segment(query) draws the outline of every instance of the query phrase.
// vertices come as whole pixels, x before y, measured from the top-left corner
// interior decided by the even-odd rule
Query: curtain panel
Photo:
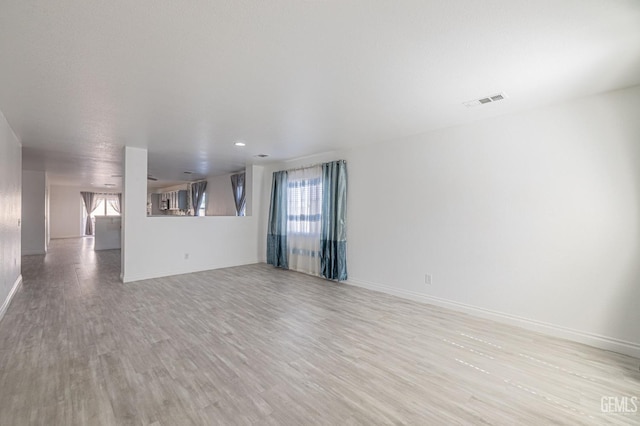
[[[191,195],[192,205],[194,216],[199,216],[199,209],[203,199],[207,186],[207,181],[201,181],[199,182],[195,182],[191,184]]]
[[[322,164],[322,225],[320,245],[320,266],[322,276],[328,279],[341,281],[347,279],[346,246],[346,218],[347,196],[347,172],[345,160],[341,160]]]
[[[94,192],[88,192],[82,191],[80,193],[82,198],[84,202],[85,208],[87,214],[87,218],[85,228],[85,235],[93,235],[93,227],[91,218],[91,214],[94,212],[97,207],[98,200]]]
[[[290,269],[313,275],[320,276],[320,245],[322,210],[322,167],[319,165],[288,171],[287,180],[287,194],[288,199],[287,208],[287,234],[288,264]]]
[[[273,173],[272,184],[272,190],[269,215],[267,238],[267,262],[277,267],[288,269],[287,230],[287,171],[279,171]]]
[[[236,212],[236,216],[245,216],[246,204],[246,192],[245,183],[246,175],[244,172],[236,174],[230,176],[232,187],[235,204]]]
[[[267,238],[267,260],[269,264],[284,268],[288,268],[338,281],[346,280],[348,276],[347,272],[346,249],[347,168],[345,160],[341,160],[301,169],[274,172],[273,179]]]
[[[109,204],[113,209],[115,211],[118,213],[121,213],[121,205],[122,195],[121,193],[117,193],[114,197],[108,199]]]

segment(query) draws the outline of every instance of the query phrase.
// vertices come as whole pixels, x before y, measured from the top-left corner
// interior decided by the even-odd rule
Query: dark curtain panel
[[[277,267],[288,269],[287,232],[287,171],[273,172],[271,199],[269,215],[267,242],[267,262]]]
[[[191,192],[194,214],[194,216],[199,216],[199,208],[202,202],[207,185],[207,181],[202,181],[200,182],[196,182],[191,184]]]
[[[84,202],[85,208],[87,215],[85,230],[85,235],[93,235],[93,228],[92,221],[90,216],[92,212],[96,209],[98,200],[95,196],[95,193],[91,192],[84,192],[80,192],[80,193]]]
[[[230,176],[235,204],[237,216],[245,216],[246,200],[245,178],[246,174],[244,173],[235,174]]]
[[[347,279],[346,246],[346,214],[347,192],[347,172],[345,160],[341,160],[322,164],[323,195],[322,206],[322,224],[320,248],[321,272],[322,276],[328,279],[341,281]]]

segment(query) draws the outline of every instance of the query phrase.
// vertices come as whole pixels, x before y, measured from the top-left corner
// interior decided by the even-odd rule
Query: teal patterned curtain
[[[321,271],[322,276],[328,279],[341,281],[347,279],[346,248],[346,212],[347,190],[347,175],[346,164],[345,160],[340,160],[322,164],[322,184],[323,188],[322,211],[322,223],[320,249]]]
[[[245,184],[246,172],[230,175],[231,182],[236,211],[236,216],[245,216],[246,208],[246,189]]]
[[[206,190],[207,186],[207,181],[202,181],[198,182],[191,183],[191,190],[192,204],[193,212],[194,216],[199,216],[199,210],[203,200],[204,194]]]
[[[288,269],[287,236],[287,220],[288,216],[287,211],[287,171],[279,171],[273,173],[271,201],[270,205],[267,240],[267,262],[277,267]]]

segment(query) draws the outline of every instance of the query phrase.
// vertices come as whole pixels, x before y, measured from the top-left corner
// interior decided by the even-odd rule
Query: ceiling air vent
[[[493,95],[474,100],[462,103],[466,106],[469,107],[479,106],[480,105],[487,104],[499,101],[507,98],[507,95],[504,93],[500,93]]]

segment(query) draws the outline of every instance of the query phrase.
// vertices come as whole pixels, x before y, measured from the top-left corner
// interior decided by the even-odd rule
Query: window
[[[207,196],[206,192],[204,192],[202,197],[202,201],[198,209],[198,216],[205,216],[206,214],[206,196]]]
[[[320,234],[322,194],[322,186],[321,177],[295,177],[289,181],[287,190],[288,207],[287,230],[288,234]]]
[[[92,212],[91,217],[107,215],[106,214],[105,208],[106,204],[104,199],[99,199],[97,203],[96,209]]]
[[[92,229],[95,229],[95,216],[120,216],[119,209],[119,202],[117,194],[95,194],[96,200],[96,209],[91,213],[90,218],[92,225]],[[87,220],[86,209],[83,208],[83,220],[86,221]]]
[[[314,275],[319,275],[320,265],[320,246],[323,187],[321,170],[320,165],[288,172],[287,193],[287,233],[289,268]]]
[[[116,194],[96,194],[97,204],[96,209],[92,212],[91,217],[99,216],[120,216],[119,207],[117,211],[116,209],[118,202]]]
[[[120,216],[120,212],[116,210],[116,201],[113,199],[105,199],[105,209],[106,207],[105,215],[108,216]]]

